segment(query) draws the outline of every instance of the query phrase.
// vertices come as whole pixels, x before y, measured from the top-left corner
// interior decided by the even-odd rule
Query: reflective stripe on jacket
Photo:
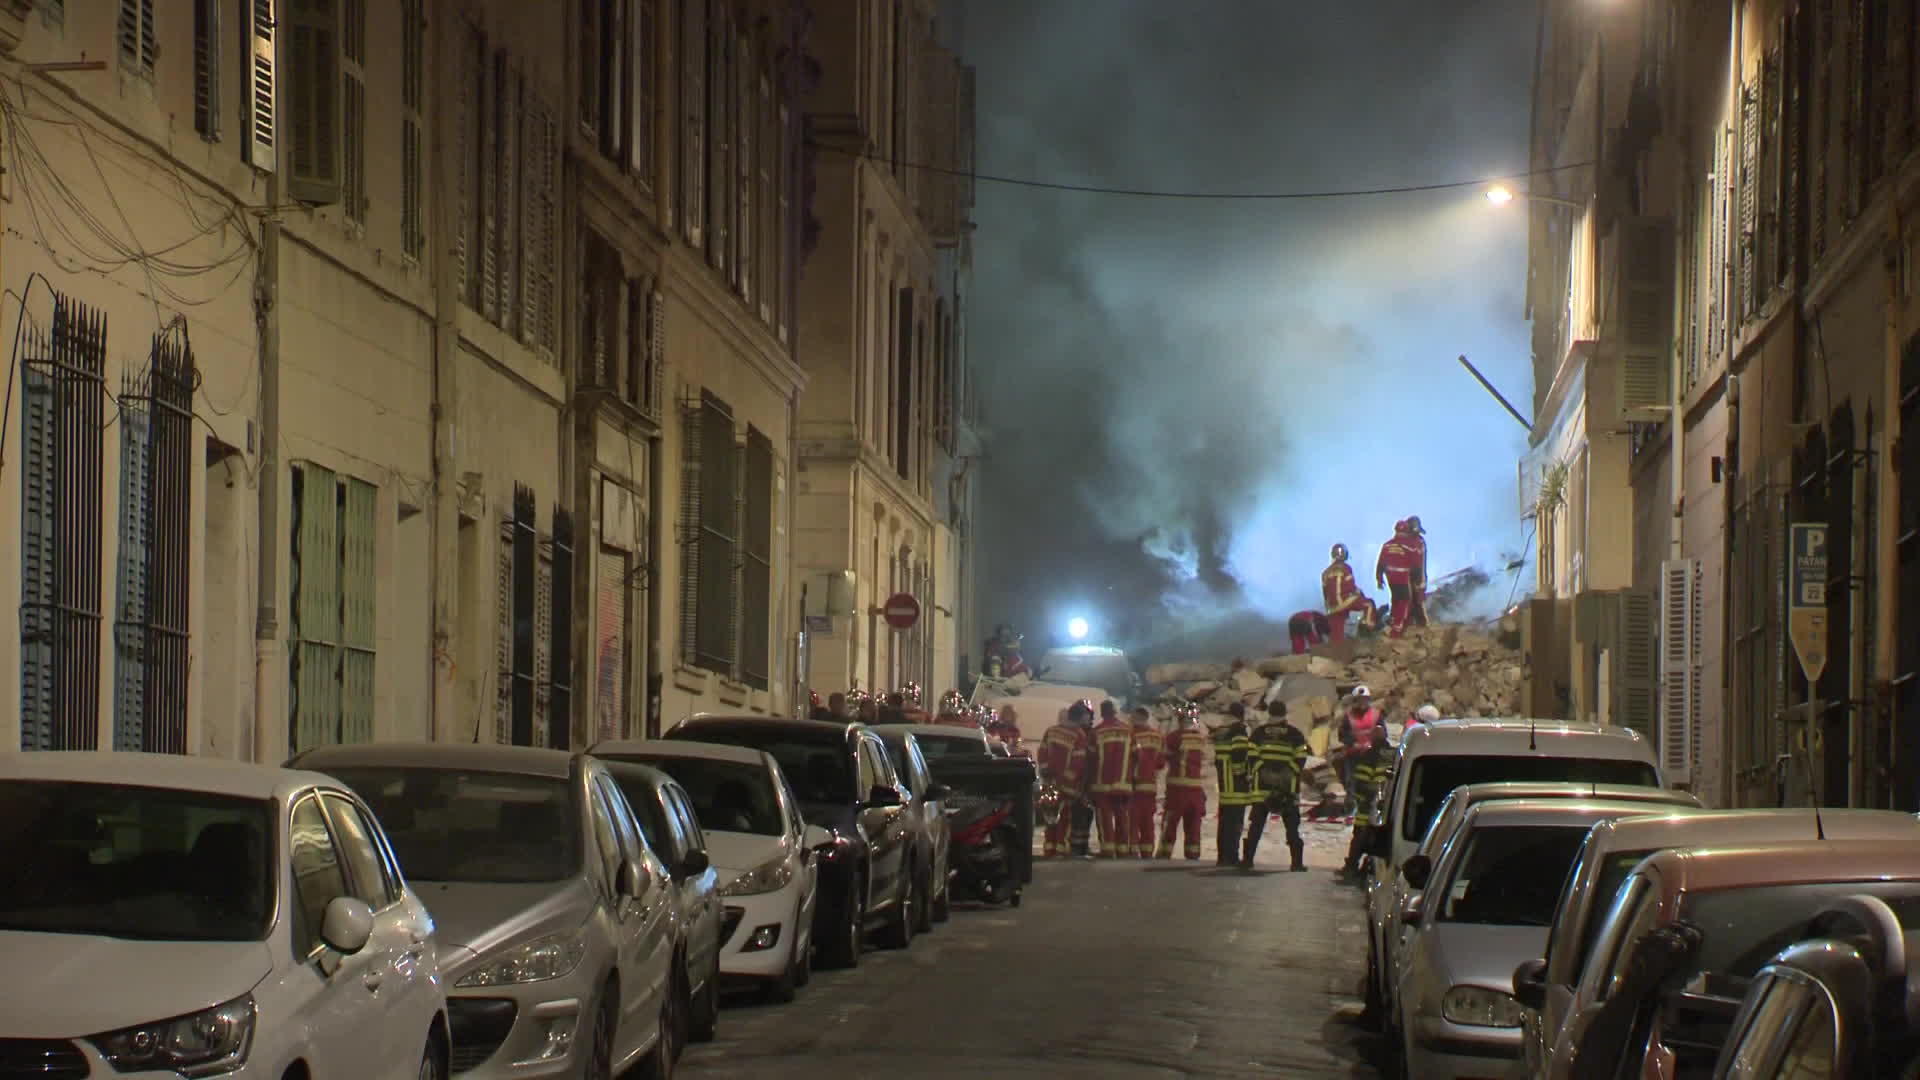
[[[1310,751],[1306,737],[1290,723],[1281,720],[1265,724],[1253,731],[1251,737],[1258,766],[1255,770],[1256,790],[1263,795],[1286,795],[1298,791],[1298,780]]]
[[[1109,794],[1132,793],[1130,764],[1132,732],[1132,726],[1116,719],[1097,724],[1092,732],[1095,759],[1093,781],[1090,791],[1095,794]]]
[[[1220,806],[1248,806],[1257,801],[1249,771],[1253,755],[1253,744],[1243,723],[1236,722],[1216,730],[1211,736]]]
[[[1170,789],[1177,787],[1204,787],[1207,750],[1211,740],[1205,730],[1195,727],[1181,727],[1167,733],[1163,745],[1167,760],[1167,785]]]

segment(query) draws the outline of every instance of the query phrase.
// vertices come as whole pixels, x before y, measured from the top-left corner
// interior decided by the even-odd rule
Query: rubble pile
[[[1162,663],[1147,669],[1148,696],[1166,711],[1181,701],[1199,703],[1209,727],[1227,723],[1227,710],[1237,701],[1254,713],[1276,698],[1288,704],[1288,720],[1306,734],[1313,752],[1303,777],[1302,804],[1321,809],[1346,800],[1332,764],[1340,755],[1337,718],[1340,703],[1354,686],[1366,685],[1383,714],[1391,738],[1397,741],[1410,712],[1431,703],[1446,717],[1518,716],[1525,669],[1516,627],[1508,620],[1465,624],[1437,624],[1411,630],[1402,638],[1351,639],[1319,645],[1306,654],[1274,656],[1256,661]]]

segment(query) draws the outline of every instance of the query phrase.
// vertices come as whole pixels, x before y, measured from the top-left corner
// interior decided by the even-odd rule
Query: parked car
[[[1546,1060],[1565,1023],[1605,915],[1627,875],[1646,857],[1662,849],[1703,845],[1766,844],[1820,839],[1920,838],[1920,821],[1910,814],[1878,810],[1790,808],[1781,809],[1693,810],[1677,808],[1667,813],[1601,823],[1590,830],[1563,888],[1542,958],[1523,965],[1514,973],[1515,991],[1523,1006],[1523,1041],[1530,1076],[1547,1072]]]
[[[444,1080],[452,1062],[445,988],[437,971],[435,921],[410,886],[373,812],[339,781],[315,773],[184,756],[119,752],[0,752],[0,954],[11,977],[0,990],[0,1076],[105,1077],[126,1074],[281,1078],[292,1075]]]
[[[949,755],[957,755],[969,758],[979,756],[996,756],[993,746],[1006,747],[1002,741],[989,739],[984,729],[977,726],[963,726],[956,724],[915,724],[911,725],[875,725],[875,730],[892,729],[906,730],[914,734],[923,755],[929,763]]]
[[[685,965],[683,976],[691,992],[687,1034],[692,1041],[710,1041],[715,1037],[720,1007],[721,974],[719,962],[723,921],[717,878],[690,795],[669,774],[643,765],[607,761],[607,770],[628,800],[648,846],[667,865],[677,908],[675,921],[680,933],[679,951]]]
[[[1869,894],[1890,902],[1920,903],[1920,851],[1908,837],[1669,849],[1648,856],[1624,881],[1607,914],[1574,997],[1570,1015],[1548,1057],[1546,1076],[1554,1080],[1616,1072],[1684,1078],[1709,1074],[1729,1033],[1746,984],[1773,955],[1803,936],[1813,916],[1845,895]]]
[[[822,847],[819,862],[821,901],[816,906],[813,931],[818,959],[829,966],[857,966],[869,928],[879,925],[883,944],[905,949],[914,934],[914,907],[920,900],[906,862],[911,834],[907,794],[879,737],[863,724],[748,716],[703,714],[685,720],[665,735],[670,740],[740,746],[763,750],[775,758],[799,798],[803,819],[828,831],[832,839]]]
[[[484,1078],[575,1074],[605,1079],[640,1062],[651,1075],[668,1075],[683,1040],[689,1001],[669,868],[645,842],[626,799],[601,762],[582,754],[527,747],[430,743],[319,747],[296,756],[295,764],[337,777],[362,797],[387,828],[395,854],[439,924],[442,936],[441,975],[448,980],[454,1070]]]
[[[1519,1007],[1511,992],[1515,964],[1541,949],[1564,878],[1586,833],[1596,822],[1658,808],[1649,802],[1552,798],[1484,801],[1469,810],[1427,877],[1426,866],[1416,861],[1409,868],[1415,892],[1408,897],[1400,918],[1409,930],[1396,980],[1397,1031],[1409,1075],[1427,1080],[1458,1080],[1504,1074],[1522,1057]]]
[[[1398,970],[1403,932],[1399,916],[1408,896],[1419,888],[1410,883],[1410,877],[1429,875],[1441,852],[1473,807],[1499,799],[1582,798],[1647,803],[1652,810],[1662,806],[1698,808],[1699,800],[1691,794],[1658,787],[1615,784],[1576,783],[1561,781],[1499,781],[1467,785],[1454,789],[1442,803],[1419,846],[1381,886],[1388,890],[1382,909],[1379,969],[1385,977]],[[1383,978],[1383,994],[1376,1007],[1391,1005],[1392,978]]]
[[[832,842],[826,830],[804,823],[798,801],[775,758],[763,751],[741,747],[668,740],[604,742],[589,751],[601,759],[643,763],[673,777],[689,797],[719,880],[717,892],[724,904],[720,927],[720,972],[726,980],[758,982],[772,1001],[787,1002],[810,980],[813,918],[818,890],[817,846]]]
[[[1385,937],[1390,913],[1404,903],[1405,891],[1395,887],[1399,867],[1418,849],[1441,806],[1457,787],[1497,781],[1553,781],[1662,787],[1653,745],[1631,729],[1586,723],[1474,719],[1421,724],[1405,732],[1370,840],[1370,869],[1367,884],[1369,957],[1366,992],[1370,1012],[1391,1017],[1393,1008]]]
[[[927,898],[918,911],[917,932],[931,931],[933,922],[944,922],[950,917],[952,864],[951,853],[952,832],[948,818],[950,787],[934,779],[925,747],[936,742],[952,725],[873,725],[886,747],[897,775],[909,791],[909,814],[914,834],[914,849],[910,854],[915,873],[919,875],[918,894]]]
[[[1714,1069],[1714,1080],[1795,1080],[1807,1076],[1844,1080],[1912,1080],[1920,1075],[1920,997],[1909,980],[1920,951],[1914,931],[1920,923],[1920,905],[1904,900],[1891,904],[1874,896],[1848,896],[1818,914],[1808,929],[1808,938],[1777,953],[1751,982]]]

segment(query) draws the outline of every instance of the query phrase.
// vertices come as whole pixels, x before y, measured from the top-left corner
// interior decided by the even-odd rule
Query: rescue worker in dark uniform
[[[1211,737],[1218,792],[1219,816],[1216,834],[1217,854],[1216,865],[1223,868],[1238,865],[1248,808],[1255,800],[1252,778],[1252,747],[1243,704],[1235,703],[1228,709],[1232,718],[1229,723],[1214,730]]]
[[[1395,762],[1395,751],[1386,739],[1384,728],[1376,727],[1372,732],[1370,745],[1351,751],[1352,797],[1356,806],[1352,835],[1346,859],[1338,875],[1341,881],[1356,882],[1360,880],[1360,864],[1372,832],[1372,821],[1383,797]]]
[[[1301,835],[1298,790],[1299,777],[1309,753],[1309,745],[1305,735],[1285,719],[1287,709],[1284,702],[1276,700],[1267,705],[1267,720],[1250,734],[1256,766],[1257,786],[1263,797],[1254,810],[1254,817],[1247,835],[1241,865],[1243,869],[1252,870],[1258,845],[1270,815],[1278,812],[1286,831],[1286,838],[1291,857],[1290,871],[1305,872],[1304,843]]]

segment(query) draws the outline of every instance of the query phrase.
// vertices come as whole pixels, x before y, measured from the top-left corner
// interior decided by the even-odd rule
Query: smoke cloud
[[[1428,527],[1432,576],[1475,565],[1493,573],[1464,610],[1498,609],[1514,583],[1503,554],[1521,549],[1515,476],[1526,435],[1455,361],[1464,352],[1517,403],[1529,400],[1522,215],[1491,209],[1475,189],[1316,201],[1175,200],[1053,191],[980,182],[969,357],[984,387],[990,454],[985,464],[986,622],[1018,621],[1038,646],[1076,613],[1092,619],[1097,634],[1150,653],[1207,637],[1265,646],[1289,613],[1319,604],[1319,575],[1332,542],[1347,543],[1363,586],[1371,589],[1374,557],[1397,519],[1418,513]],[[1233,0],[1172,4],[1159,0],[957,0],[947,12],[957,45],[978,70],[978,159],[982,173],[1082,184],[1208,192],[1395,187],[1523,170],[1535,6],[1508,0],[1470,6],[1399,0],[1333,7]]]

